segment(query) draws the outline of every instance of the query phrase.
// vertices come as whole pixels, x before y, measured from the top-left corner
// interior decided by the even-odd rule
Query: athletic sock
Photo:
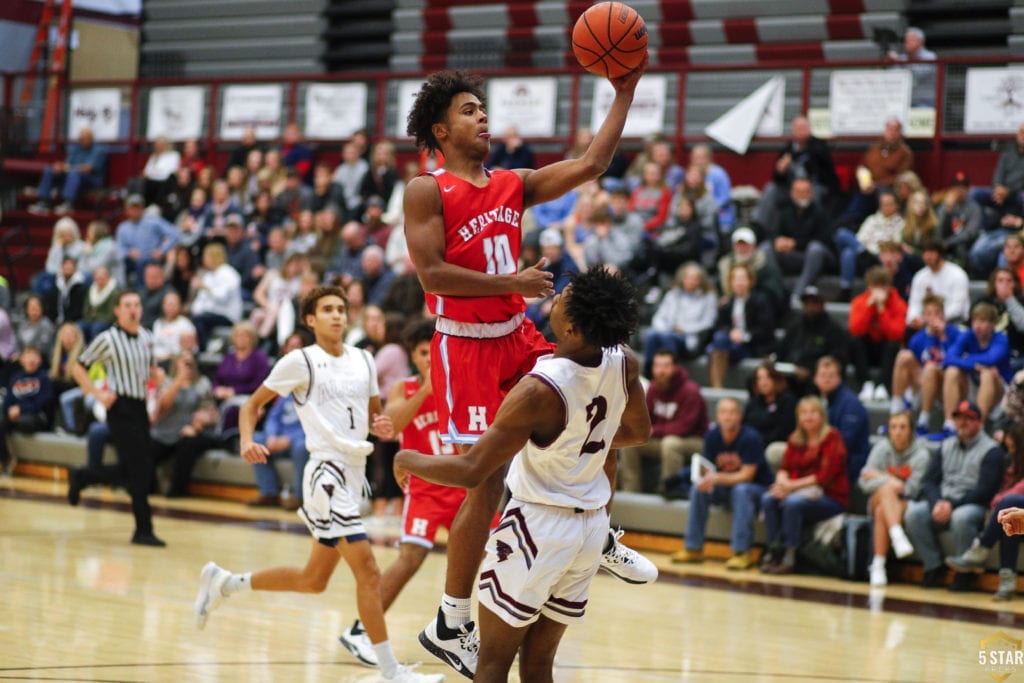
[[[886,557],[881,555],[874,555],[872,561],[872,565],[885,566],[886,562]]]
[[[441,605],[441,610],[444,617],[444,624],[448,629],[455,630],[459,627],[467,623],[471,620],[471,598],[459,598],[453,597],[445,593],[442,598]]]
[[[896,414],[902,412],[904,409],[904,402],[903,397],[893,396],[891,400],[890,407],[890,414]]]
[[[929,414],[922,410],[921,414],[917,417],[917,426],[923,427],[927,427],[929,420]]]
[[[251,590],[251,571],[243,574],[233,574],[224,584],[221,591],[224,596],[228,596],[234,593],[245,590]]]
[[[381,641],[383,642],[371,644],[376,653],[380,670],[383,678],[388,679],[393,677],[398,673],[399,664],[396,658],[389,641]]]

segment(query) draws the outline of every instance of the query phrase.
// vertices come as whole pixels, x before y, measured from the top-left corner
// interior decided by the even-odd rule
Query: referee
[[[131,289],[118,294],[114,310],[116,325],[99,334],[80,355],[73,369],[73,376],[85,394],[92,394],[107,410],[107,422],[117,455],[117,465],[92,468],[69,469],[68,501],[74,506],[79,502],[81,489],[92,484],[124,485],[130,493],[136,528],[131,542],[135,544],[162,547],[167,544],[153,534],[151,507],[147,498],[154,474],[153,447],[150,438],[146,399],[147,382],[154,370],[153,339],[149,331],[141,327],[142,305],[140,295]],[[106,371],[108,389],[98,390],[88,376],[87,367],[97,362],[102,363]]]

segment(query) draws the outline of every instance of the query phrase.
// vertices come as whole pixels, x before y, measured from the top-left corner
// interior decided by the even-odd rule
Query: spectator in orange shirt
[[[892,286],[892,274],[884,266],[876,266],[869,269],[865,275],[867,290],[852,300],[849,313],[849,329],[851,336],[851,354],[856,376],[862,387],[860,400],[888,400],[892,382],[892,371],[896,356],[900,349],[906,328],[906,318],[907,304]],[[871,379],[870,368],[880,371],[880,380],[876,385]]]

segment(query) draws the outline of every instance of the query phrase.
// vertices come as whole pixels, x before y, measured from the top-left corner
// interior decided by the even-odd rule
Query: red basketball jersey
[[[400,434],[400,446],[404,449],[408,449],[431,455],[455,455],[457,451],[454,445],[442,443],[438,429],[438,416],[433,395],[426,398],[413,418]],[[409,492],[415,492],[446,488],[411,476],[409,480]],[[419,389],[421,385],[419,377],[411,377],[402,381],[406,399],[412,397]]]
[[[442,198],[446,245],[444,258],[446,262],[483,273],[508,275],[517,273],[521,241],[521,222],[523,210],[523,183],[517,172],[503,170],[489,171],[489,184],[481,189],[441,168],[430,173],[438,183]],[[511,294],[498,296],[454,297],[427,293],[427,302],[431,313],[457,321],[475,323],[503,322],[524,311],[525,303],[521,295]]]

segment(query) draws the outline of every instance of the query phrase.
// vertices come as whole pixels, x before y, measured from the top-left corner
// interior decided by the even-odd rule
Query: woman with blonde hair
[[[797,426],[790,438],[774,483],[762,498],[767,534],[766,552],[761,566],[762,572],[774,574],[789,574],[795,570],[796,553],[805,523],[815,523],[846,511],[849,500],[849,483],[846,470],[847,450],[840,432],[829,424],[825,405],[818,396],[806,396],[797,403]]]
[[[74,378],[72,372],[85,345],[81,330],[74,322],[66,322],[58,329],[51,357],[49,374],[54,386],[54,394],[57,395],[64,427],[71,432],[76,432],[78,426],[75,419],[75,402],[84,395]]]
[[[905,252],[919,255],[922,243],[926,240],[941,238],[940,228],[936,214],[927,192],[922,189],[913,192],[908,199],[905,213],[902,245]]]
[[[213,328],[220,326],[230,326],[242,319],[242,310],[241,278],[237,271],[228,264],[224,245],[218,242],[210,242],[202,250],[202,270],[194,279],[193,286],[195,297],[190,306],[189,313],[196,330],[201,350],[205,349]]]
[[[655,353],[662,348],[670,349],[679,359],[690,359],[702,354],[709,339],[717,318],[717,293],[709,276],[699,264],[691,261],[677,267],[671,288],[665,294],[653,317],[651,326],[644,339],[644,366],[648,374]]]

